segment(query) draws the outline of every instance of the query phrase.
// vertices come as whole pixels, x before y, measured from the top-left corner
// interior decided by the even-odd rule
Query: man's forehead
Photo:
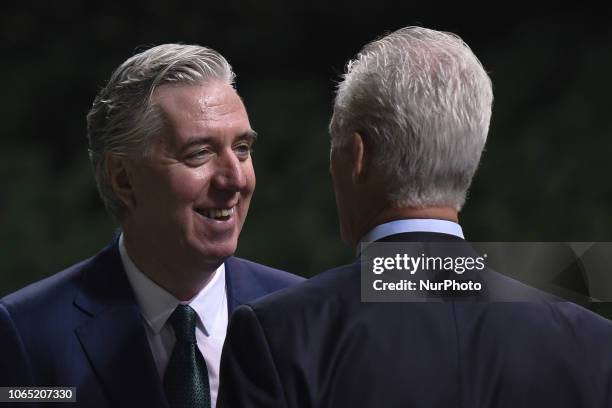
[[[251,128],[244,106],[234,89],[229,85],[221,82],[190,85],[178,85],[170,84],[161,86],[154,96],[154,101],[160,112],[165,128],[161,142],[165,149],[182,149],[188,145],[225,142],[232,142],[238,139],[254,139],[256,135]]]
[[[159,106],[164,111],[168,113],[177,113],[206,114],[212,110],[225,107],[230,108],[235,108],[239,106],[244,109],[242,102],[235,90],[231,85],[216,80],[197,84],[164,84],[157,88],[153,95],[153,102]]]

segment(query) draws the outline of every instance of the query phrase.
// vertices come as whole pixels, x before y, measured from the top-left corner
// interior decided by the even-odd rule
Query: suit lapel
[[[138,309],[134,307],[117,307],[92,319],[86,324],[77,329],[77,335],[90,361],[104,388],[108,393],[114,406],[129,407],[141,406],[146,407],[166,407],[165,399],[157,371],[153,361]]]
[[[91,317],[88,321],[76,329],[76,334],[90,362],[104,389],[108,394],[113,406],[127,407],[142,406],[158,408],[167,407],[166,401],[146,336],[141,315],[118,254],[117,239],[94,258],[90,269],[85,274],[80,292],[75,299],[75,305]]]

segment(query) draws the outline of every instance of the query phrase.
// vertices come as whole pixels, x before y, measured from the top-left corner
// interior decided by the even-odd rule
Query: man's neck
[[[215,272],[222,262],[208,265],[198,265],[194,267],[186,264],[182,259],[174,259],[168,260],[163,257],[164,251],[159,251],[152,248],[146,248],[145,242],[135,242],[134,239],[124,232],[123,236],[126,250],[130,258],[137,268],[151,280],[181,301],[186,301],[191,299],[199,293],[208,283],[213,277]]]

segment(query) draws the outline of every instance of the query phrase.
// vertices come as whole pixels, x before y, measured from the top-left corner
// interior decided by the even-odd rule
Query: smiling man
[[[230,313],[238,305],[302,280],[297,276],[233,257],[255,187],[255,176],[250,153],[256,138],[243,104],[233,87],[234,75],[228,62],[214,50],[200,46],[165,44],[143,52],[123,62],[97,96],[88,115],[89,150],[98,189],[108,210],[121,226],[122,233],[97,255],[0,300],[0,386],[75,386],[78,406],[96,407],[119,406],[173,407],[215,406],[218,386],[219,361]]]

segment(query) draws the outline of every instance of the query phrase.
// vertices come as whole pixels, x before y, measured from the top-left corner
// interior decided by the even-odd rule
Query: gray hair
[[[353,61],[348,62],[347,71],[338,87],[330,129],[332,146],[346,144],[354,131],[361,134],[371,155],[373,168],[382,176],[381,182],[385,184],[385,197],[391,204],[402,207],[451,206],[458,210],[463,206],[469,186],[476,170],[487,138],[493,98],[491,81],[478,59],[467,45],[456,35],[417,27],[405,27],[366,45]]]
[[[160,132],[164,125],[162,116],[153,100],[153,95],[157,87],[164,84],[199,84],[211,80],[218,80],[233,86],[235,77],[231,67],[224,57],[212,49],[195,45],[165,44],[151,48],[128,59],[115,70],[107,84],[97,95],[87,116],[87,134],[89,141],[89,155],[93,168],[98,191],[107,209],[116,220],[120,221],[126,208],[112,188],[105,166],[107,155],[133,156],[144,157],[149,154],[155,138]]]

